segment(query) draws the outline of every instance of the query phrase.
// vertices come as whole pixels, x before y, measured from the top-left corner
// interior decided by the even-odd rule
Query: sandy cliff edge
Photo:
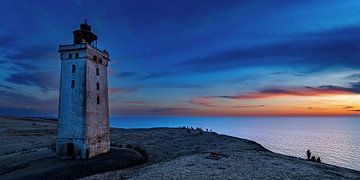
[[[360,172],[358,171],[326,164],[320,164],[292,157],[274,153],[269,151],[256,142],[229,136],[195,130],[176,128],[127,129],[119,129],[111,128],[111,143],[114,148],[123,148],[130,144],[140,146],[146,149],[149,157],[148,163],[134,167],[102,173],[86,177],[85,179],[107,178],[112,179],[124,178],[137,179],[157,179],[162,178],[191,179],[237,179],[241,178],[246,179],[284,179],[288,178],[293,179],[360,179]],[[0,117],[0,131],[1,135],[0,156],[0,166],[1,172],[0,177],[6,177],[11,178],[10,174],[18,174],[30,167],[33,162],[42,161],[53,157],[56,127],[56,121],[36,118]]]

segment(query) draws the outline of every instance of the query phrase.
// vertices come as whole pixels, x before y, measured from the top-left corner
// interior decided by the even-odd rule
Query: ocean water
[[[114,117],[110,118],[110,127],[129,128],[171,127],[187,126],[198,127],[211,130],[219,133],[252,140],[258,142],[271,151],[292,156],[306,158],[306,150],[310,149],[313,155],[321,157],[322,162],[353,169],[360,170],[360,117],[353,116],[345,117],[139,117],[128,116],[124,117]]]

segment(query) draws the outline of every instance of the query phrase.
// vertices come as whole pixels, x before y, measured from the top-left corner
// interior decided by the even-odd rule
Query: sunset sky
[[[355,115],[360,113],[360,0],[322,0],[282,1],[254,0],[190,1],[161,0],[143,1],[127,0],[99,1],[83,0],[67,1],[13,0],[15,1],[0,1],[0,114],[56,117],[58,105],[60,62],[58,51],[58,45],[72,43],[72,31],[79,28],[85,17],[98,37],[98,48],[109,51],[111,60],[109,68],[110,116],[129,115],[204,116],[269,116]]]

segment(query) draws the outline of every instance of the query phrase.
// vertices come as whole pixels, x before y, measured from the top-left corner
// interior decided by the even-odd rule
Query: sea
[[[199,127],[206,130],[237,137],[252,140],[258,142],[266,148],[274,152],[301,158],[306,158],[306,151],[310,150],[313,156],[320,157],[322,162],[325,163],[357,170],[360,170],[360,116],[328,117],[169,117],[124,116],[120,117],[110,117],[110,126],[120,128],[141,128],[164,127]]]

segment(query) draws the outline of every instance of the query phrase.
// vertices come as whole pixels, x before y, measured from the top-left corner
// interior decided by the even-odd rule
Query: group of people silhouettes
[[[308,151],[306,152],[308,160],[312,160],[310,161],[321,163],[321,161],[320,157],[315,158],[317,157],[313,156],[311,156],[311,154],[310,150],[306,150]]]

